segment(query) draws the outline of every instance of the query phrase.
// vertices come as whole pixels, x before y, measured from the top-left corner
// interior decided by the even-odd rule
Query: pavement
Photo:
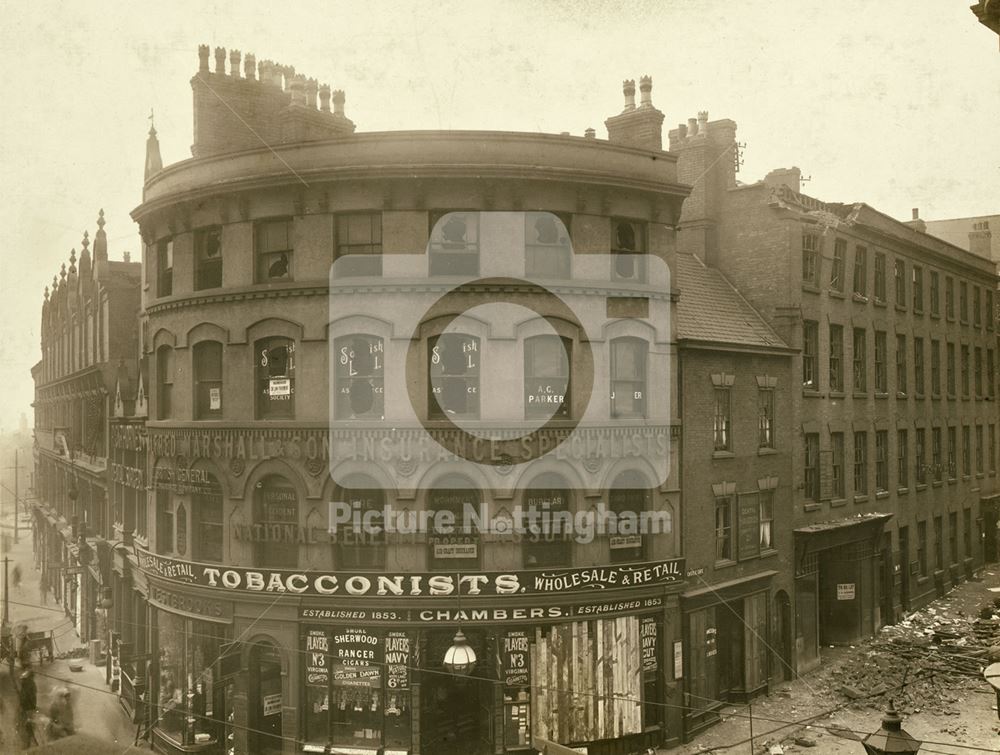
[[[29,631],[53,631],[56,658],[54,662],[33,662],[39,712],[46,714],[53,699],[52,694],[55,688],[64,686],[70,689],[77,731],[102,741],[108,754],[134,752],[150,749],[143,743],[132,747],[136,729],[121,706],[117,696],[105,682],[106,674],[105,667],[90,664],[78,634],[66,615],[61,604],[56,603],[50,592],[46,606],[42,604],[39,588],[40,574],[34,567],[31,522],[26,516],[21,518],[19,543],[15,544],[4,535],[12,536],[13,516],[5,511],[0,523],[0,557],[10,557],[10,573],[16,564],[20,565],[22,577],[19,587],[10,586],[8,610],[11,625],[27,624]],[[21,751],[15,727],[15,719],[18,709],[16,685],[19,680],[10,678],[8,666],[5,662],[0,667],[0,753],[13,753]],[[82,671],[74,672],[69,668],[72,657],[83,663]],[[21,674],[18,667],[14,675]]]

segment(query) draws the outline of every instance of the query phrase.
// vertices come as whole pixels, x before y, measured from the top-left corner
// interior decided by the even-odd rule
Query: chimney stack
[[[584,133],[585,138],[592,139],[596,139],[596,132],[594,128],[587,128]]]
[[[345,115],[344,107],[345,103],[345,93],[341,90],[336,90],[332,93],[332,97],[334,105],[334,115],[343,116]]]
[[[215,73],[221,75],[225,75],[225,70],[226,50],[222,47],[215,47]]]
[[[330,103],[331,91],[328,84],[324,84],[320,86],[319,90],[320,110],[323,112],[330,112]]]
[[[800,169],[796,167],[786,168],[775,169],[769,172],[764,178],[764,184],[769,187],[776,188],[782,186],[786,186],[796,193],[800,193],[801,187],[801,173]]]
[[[969,251],[977,255],[988,259],[992,259],[992,235],[989,225],[989,221],[984,220],[973,224],[973,229],[969,234]]]
[[[241,52],[238,50],[231,50],[229,55],[230,63],[230,74],[232,78],[239,79],[241,74],[240,70]]]
[[[209,55],[210,49],[207,44],[199,45],[199,73],[209,73]]]
[[[245,58],[244,63],[244,75],[247,80],[255,80],[256,76],[256,61],[254,53],[248,53]]]
[[[652,78],[644,75],[640,80],[641,105],[637,108],[635,104],[635,81],[629,78],[623,82],[623,92],[625,99],[625,107],[622,113],[606,119],[605,124],[608,131],[608,138],[611,143],[654,151],[662,151],[662,126],[664,115],[654,107],[651,100]]]
[[[912,219],[910,221],[906,221],[905,224],[921,233],[926,233],[926,224],[919,216],[919,208],[911,208]]]

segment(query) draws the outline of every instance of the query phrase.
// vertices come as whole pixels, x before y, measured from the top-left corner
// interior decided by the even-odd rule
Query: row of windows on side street
[[[893,276],[896,307],[904,309],[912,305],[912,311],[919,314],[924,313],[924,267],[912,264],[909,279],[906,270],[906,260],[897,257],[893,261]],[[818,289],[823,285],[824,279],[820,240],[818,234],[804,233],[803,237],[802,260],[802,280],[804,285]],[[987,287],[983,297],[979,286],[972,285],[972,325],[979,329],[984,323],[987,330],[993,330],[996,317],[994,306],[994,291]],[[846,273],[847,244],[845,239],[835,239],[832,257],[829,261],[828,290],[844,294]],[[868,263],[868,248],[857,244],[853,261],[852,294],[867,301],[869,296]],[[883,252],[875,252],[874,259],[873,299],[879,303],[887,303],[887,258]],[[929,271],[929,311],[932,316],[940,316],[940,274],[936,271]],[[944,276],[944,314],[950,320],[955,320],[955,282],[953,276]],[[958,283],[958,308],[960,321],[967,324],[969,320],[969,284],[961,279]]]
[[[450,213],[447,221],[440,225],[435,222],[443,213],[433,215],[429,243],[428,275],[473,276],[479,274],[479,213]],[[525,214],[525,277],[530,278],[570,278],[572,254],[569,216],[530,212]],[[345,260],[337,269],[340,275],[382,275],[382,213],[336,215],[336,258]],[[258,283],[289,281],[294,279],[294,239],[292,218],[258,220],[254,225],[255,279]],[[612,219],[611,252],[616,255],[610,275],[613,279],[643,280],[644,272],[640,259],[634,256],[646,252],[645,226],[636,220]],[[223,284],[222,227],[214,226],[194,231],[194,290],[220,288]],[[169,296],[173,293],[174,240],[169,236],[156,243],[157,297]]]
[[[460,333],[448,333],[427,339],[428,419],[479,419],[482,348],[478,337]],[[339,419],[381,419],[384,415],[384,339],[370,335],[353,335],[335,340],[335,416]],[[553,335],[540,335],[524,340],[523,400],[525,417],[552,417],[569,419],[572,415],[572,387],[573,341]],[[254,343],[256,416],[262,418],[294,418],[296,345],[293,339],[273,336]],[[610,414],[612,418],[643,418],[647,416],[648,343],[638,337],[621,337],[609,341],[609,366]],[[192,371],[194,383],[194,418],[210,419],[222,417],[223,383],[223,345],[216,341],[200,341],[192,349]],[[157,349],[157,419],[173,419],[174,352],[169,345]]]
[[[961,457],[959,461],[958,426],[923,428],[895,430],[895,464],[891,464],[890,430],[853,431],[853,446],[848,457],[845,448],[845,432],[829,432],[827,449],[821,450],[819,433],[805,433],[804,476],[804,491],[807,501],[846,499],[847,459],[851,460],[851,476],[854,496],[868,496],[870,483],[869,474],[870,435],[874,434],[874,452],[875,494],[889,494],[891,466],[895,469],[896,489],[908,489],[912,482],[919,486],[957,480],[960,460],[962,476],[969,478],[973,472],[973,458],[977,475],[983,475],[988,462],[990,474],[997,472],[996,424],[961,425]],[[928,434],[930,438],[930,458],[928,458]]]
[[[896,333],[895,338],[895,392],[904,396],[909,392],[910,365],[912,360],[913,392],[919,397],[925,393],[926,364],[930,363],[930,393],[935,397],[940,396],[942,387],[942,345],[939,339],[915,336],[910,339],[904,334]],[[962,395],[967,398],[971,397],[971,382],[974,377],[976,398],[995,397],[995,371],[994,350],[990,348],[984,349],[979,346],[946,342],[944,347],[945,384],[949,398],[956,397],[956,346],[958,350]],[[819,322],[806,319],[803,323],[803,388],[813,391],[820,390]],[[845,392],[844,355],[844,326],[831,323],[828,327],[828,391]],[[868,329],[852,328],[852,388],[855,393],[867,393],[869,389],[869,368]],[[872,385],[876,394],[887,394],[889,390],[888,349],[887,331],[874,330]],[[912,340],[912,355],[908,354],[908,344]],[[925,346],[928,340],[930,354],[926,354]]]

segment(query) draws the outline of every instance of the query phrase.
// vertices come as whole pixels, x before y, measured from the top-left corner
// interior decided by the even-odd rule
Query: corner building
[[[530,751],[534,738],[588,747],[592,754],[680,742],[683,657],[679,596],[684,584],[676,455],[664,453],[679,432],[674,391],[676,291],[642,279],[646,258],[674,265],[674,227],[688,189],[677,181],[675,158],[660,145],[661,113],[651,106],[649,79],[626,86],[626,110],[608,120],[609,139],[498,132],[357,133],[344,111],[344,95],[279,65],[219,49],[202,48],[194,77],[194,158],[163,167],[154,131],[148,145],[143,203],[133,211],[144,243],[142,348],[147,367],[150,502],[144,533],[136,532],[136,583],[148,592],[150,717],[154,746],[160,752],[496,753]],[[412,512],[483,505],[494,524],[522,505],[572,513],[608,508],[654,512],[664,524],[657,534],[600,535],[583,544],[566,538],[517,539],[500,525],[487,532],[370,535],[344,525],[331,534],[330,501],[346,501],[362,512],[390,506]],[[600,327],[571,318],[530,285],[498,286],[496,293],[545,317],[552,328],[466,319],[455,333],[444,328],[459,304],[423,324],[408,352],[403,341],[429,298],[471,277],[542,281],[576,312],[599,311]],[[555,447],[573,431],[576,441],[525,469],[496,458],[475,473],[439,448],[454,441],[456,421],[509,423],[518,436],[535,417],[534,401],[560,382],[558,410],[535,436],[537,447]],[[450,674],[442,664],[460,629],[478,660],[467,677]],[[575,376],[586,355],[613,395],[585,395]],[[435,372],[435,348],[462,354],[462,370]],[[502,231],[525,249],[515,266],[495,241]],[[643,459],[643,448],[672,461],[661,479]],[[330,295],[353,302],[343,316],[331,317]],[[511,403],[509,386],[521,384],[525,401]],[[335,262],[345,274],[329,279]]]

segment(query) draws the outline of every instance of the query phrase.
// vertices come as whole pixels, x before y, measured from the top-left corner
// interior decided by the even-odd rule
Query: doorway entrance
[[[783,681],[788,681],[793,678],[792,655],[791,608],[789,595],[783,589],[776,593],[774,601],[774,631],[772,636],[778,644],[776,656],[777,678]]]
[[[479,660],[469,675],[464,677],[450,674],[442,665],[443,657],[453,641],[454,631],[434,632],[428,636],[426,662],[421,674],[421,743],[423,751],[437,755],[486,755],[493,750],[493,673],[484,634],[469,632],[467,639]]]
[[[281,659],[275,646],[268,643],[258,643],[251,649],[249,661],[250,707],[250,730],[248,734],[249,751],[266,755],[279,755],[282,751],[282,710],[283,706],[281,664]]]
[[[998,515],[996,510],[991,508],[984,508],[982,529],[984,536],[984,563],[991,563],[1000,560],[997,549],[998,543],[997,529],[998,523]]]

